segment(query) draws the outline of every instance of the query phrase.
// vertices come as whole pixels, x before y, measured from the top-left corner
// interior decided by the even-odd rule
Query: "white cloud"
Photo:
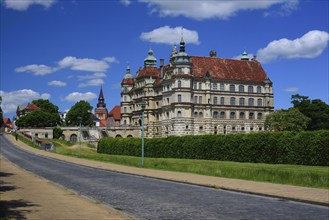
[[[104,82],[102,79],[91,79],[93,80],[89,80],[84,83],[80,83],[79,86],[80,87],[96,86],[99,86],[105,83]]]
[[[127,6],[131,4],[131,1],[129,0],[120,0],[120,1],[123,5]]]
[[[295,87],[290,87],[283,90],[286,92],[297,92],[299,89]]]
[[[30,89],[24,89],[22,90],[18,90],[10,92],[8,92],[0,90],[0,95],[2,98],[2,102],[1,106],[4,113],[9,113],[16,112],[18,104],[19,105],[26,105],[27,103],[37,99],[50,99],[51,95],[47,93],[40,94]]]
[[[45,75],[53,73],[57,69],[44,65],[31,64],[31,65],[24,66],[16,68],[15,71],[18,72],[25,72],[32,73],[34,75]]]
[[[67,85],[65,82],[61,81],[54,80],[49,82],[48,81],[48,85],[53,86],[57,86],[62,87]]]
[[[99,60],[87,58],[82,58],[82,59],[70,56],[68,56],[58,62],[59,67],[62,68],[69,68],[72,70],[82,71],[101,72],[105,72],[109,67],[108,63],[107,62],[103,60]]]
[[[175,43],[179,43],[181,39],[183,32],[183,36],[185,43],[199,44],[198,32],[190,30],[189,30],[180,26],[173,28],[169,26],[164,26],[153,30],[149,32],[145,32],[141,33],[140,38],[140,39],[156,43],[160,43],[169,44],[171,45]]]
[[[258,50],[257,55],[258,59],[262,62],[266,63],[278,59],[283,58],[287,59],[298,58],[313,58],[319,56],[327,46],[329,39],[329,35],[327,32],[316,30],[312,30],[307,33],[301,37],[291,40],[284,38],[270,42],[266,47]]]
[[[100,73],[96,73],[89,75],[80,75],[79,74],[78,79],[81,80],[96,79],[108,77],[107,76],[105,73],[99,72]]]
[[[97,98],[97,95],[96,94],[91,92],[82,93],[76,92],[72,92],[74,93],[71,93],[64,98],[65,101],[72,102],[77,102],[81,100],[90,101]]]
[[[119,61],[115,58],[117,57],[107,57],[103,58],[103,60],[109,63],[119,63]]]
[[[34,4],[43,6],[46,8],[48,8],[56,2],[56,0],[5,0],[3,1],[6,7],[7,8],[8,8],[21,11],[27,10],[30,6]]]
[[[226,0],[218,1],[211,0],[205,1],[193,1],[187,0],[175,1],[153,0],[140,0],[140,2],[146,3],[153,13],[157,13],[161,16],[172,16],[170,17],[183,16],[199,20],[214,18],[225,19],[235,15],[238,11],[249,10],[261,10],[267,9],[276,4],[287,5],[281,9],[288,9],[291,4],[290,2],[299,2],[296,0],[281,0],[261,1],[257,0],[239,1],[230,1]],[[292,6],[289,8],[292,9]]]

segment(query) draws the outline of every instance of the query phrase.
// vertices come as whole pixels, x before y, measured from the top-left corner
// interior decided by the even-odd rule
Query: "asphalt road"
[[[104,203],[114,208],[125,212],[138,219],[254,219],[304,219],[329,220],[329,208],[327,207],[272,198],[228,191],[186,184],[167,181],[132,175],[124,174],[92,168],[82,166],[57,160],[35,155],[18,148],[13,145],[0,134],[1,151],[1,155],[17,165],[40,176],[70,189],[82,195]]]

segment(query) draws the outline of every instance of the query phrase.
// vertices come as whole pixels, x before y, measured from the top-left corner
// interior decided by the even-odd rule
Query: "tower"
[[[106,105],[104,101],[104,97],[103,94],[102,87],[101,87],[99,96],[97,106],[95,109],[95,115],[98,119],[102,121],[102,120],[106,120],[108,116],[108,111],[106,107]]]

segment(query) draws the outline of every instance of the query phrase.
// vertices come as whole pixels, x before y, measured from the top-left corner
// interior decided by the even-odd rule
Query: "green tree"
[[[280,110],[267,115],[265,122],[265,127],[267,130],[282,131],[301,131],[306,129],[310,119],[304,115],[296,108],[291,108],[287,110]]]
[[[41,109],[50,113],[54,113],[58,114],[58,110],[59,110],[58,106],[55,105],[48,100],[39,99],[37,100],[33,100],[32,103],[36,105]]]
[[[0,129],[3,125],[3,112],[1,106],[0,107]]]
[[[71,108],[68,112],[65,120],[67,125],[70,126],[79,126],[81,122],[82,127],[83,126],[90,126],[94,124],[93,121],[93,115],[89,112],[94,108],[86,101],[82,100],[78,102],[73,106]]]
[[[301,96],[298,94],[294,95],[292,95],[291,101],[295,108],[299,109],[299,111],[309,118],[311,119],[311,120],[307,128],[307,130],[314,130],[329,129],[329,105],[319,99],[310,100],[307,96]]]
[[[53,138],[58,139],[62,136],[63,132],[61,128],[57,127],[54,127],[53,130]]]
[[[58,114],[49,113],[49,112],[42,110],[36,110],[32,112],[31,112],[24,116],[20,118],[16,121],[16,125],[20,128],[25,127],[38,127],[36,128],[43,127],[51,127],[56,126],[56,124],[60,119]]]

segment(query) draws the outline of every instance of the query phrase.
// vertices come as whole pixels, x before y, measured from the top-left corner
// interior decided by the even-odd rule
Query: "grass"
[[[210,176],[248,180],[283,184],[309,187],[329,189],[329,167],[294,165],[272,164],[250,163],[245,163],[222,161],[196,160],[186,159],[156,158],[145,158],[144,163],[144,168],[192,173]],[[137,167],[141,167],[141,157],[137,157],[117,155],[101,154],[97,153],[96,149],[84,143],[82,144],[81,153],[79,156],[79,148],[73,146],[64,141],[53,140],[56,146],[56,153],[75,157],[79,157],[87,159],[113,163],[128,166]]]

